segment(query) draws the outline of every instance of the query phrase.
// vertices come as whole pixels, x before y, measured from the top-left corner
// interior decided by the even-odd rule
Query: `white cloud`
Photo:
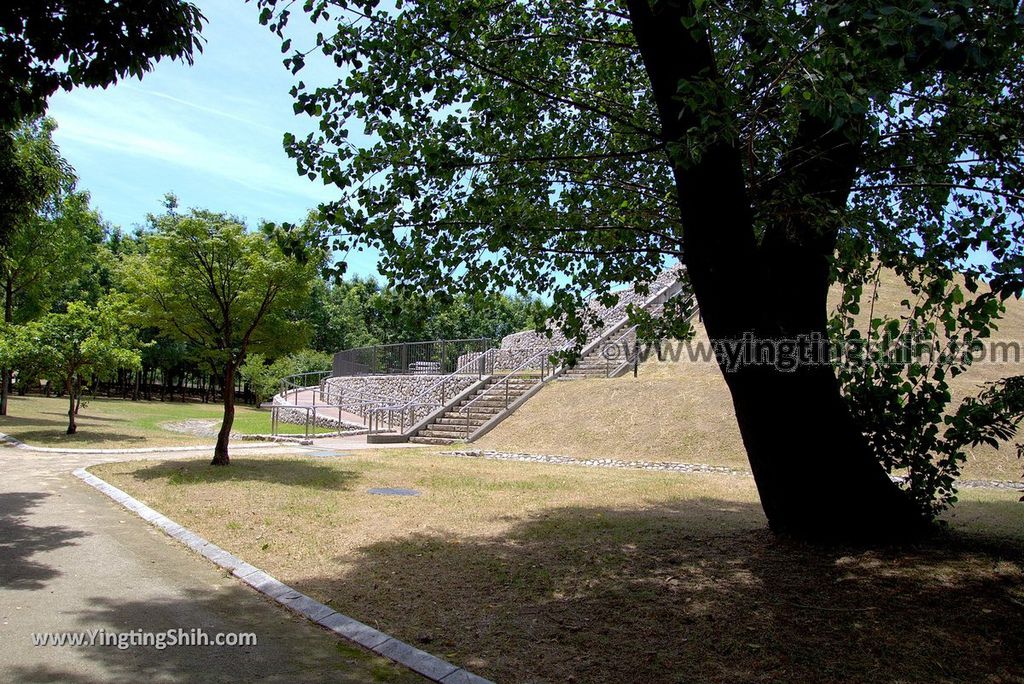
[[[298,196],[307,200],[322,201],[331,196],[330,190],[315,182],[311,182],[297,176],[294,165],[281,148],[278,135],[273,135],[271,127],[170,96],[153,95],[135,88],[80,93],[50,110],[60,124],[56,136],[63,149],[84,146],[103,150],[110,156],[108,167],[116,168],[116,154],[146,157],[157,163],[172,164],[195,173],[227,179],[253,191],[284,196]],[[211,119],[210,113],[221,115],[221,120]],[[252,128],[262,129],[257,135]]]

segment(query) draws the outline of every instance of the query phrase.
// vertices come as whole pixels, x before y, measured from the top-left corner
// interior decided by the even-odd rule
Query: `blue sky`
[[[280,144],[284,131],[303,132],[312,122],[294,116],[289,92],[294,77],[283,67],[279,39],[258,23],[256,6],[237,0],[197,0],[209,22],[202,32],[207,44],[192,66],[163,59],[143,80],[128,79],[104,90],[77,88],[69,93],[59,92],[50,99],[49,113],[59,124],[55,139],[80,178],[79,187],[91,192],[93,204],[109,222],[127,229],[144,222],[147,212],[159,213],[164,193],[175,192],[183,207],[200,207],[239,215],[252,227],[260,220],[300,222],[317,203],[336,197],[337,190],[299,176]],[[375,273],[375,254],[363,253],[350,256],[349,273]],[[337,78],[337,74],[303,72],[303,78]]]

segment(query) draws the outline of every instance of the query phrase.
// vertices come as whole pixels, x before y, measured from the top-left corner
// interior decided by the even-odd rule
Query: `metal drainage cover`
[[[419,496],[420,492],[414,489],[398,488],[372,488],[366,491],[371,494],[395,496]]]

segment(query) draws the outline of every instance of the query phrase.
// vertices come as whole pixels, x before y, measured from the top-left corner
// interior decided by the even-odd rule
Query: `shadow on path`
[[[37,492],[0,493],[0,587],[12,589],[43,589],[47,581],[62,574],[60,570],[33,559],[33,555],[73,544],[88,533],[63,526],[42,526],[32,525],[29,520],[31,510],[51,495]]]
[[[277,607],[272,607],[248,589],[232,584],[194,592],[177,600],[115,600],[103,597],[91,599],[87,610],[69,615],[66,630],[97,631],[107,636],[112,645],[85,645],[74,647],[39,647],[39,651],[52,650],[55,657],[45,664],[12,668],[15,682],[112,682],[178,681],[229,682],[262,681],[299,682],[406,682],[423,681],[416,675],[384,659],[338,642],[335,637]],[[164,649],[151,644],[117,647],[117,639],[129,639],[125,635],[137,630],[135,639],[142,639],[141,632],[178,635],[180,630],[190,636],[201,630],[212,641],[206,645],[170,645],[164,636]],[[218,633],[252,633],[258,642],[254,645],[219,646],[211,643]],[[82,668],[64,660],[66,648],[87,661]]]

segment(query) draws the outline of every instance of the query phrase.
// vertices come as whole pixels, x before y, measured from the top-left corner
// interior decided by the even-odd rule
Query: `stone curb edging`
[[[37,452],[71,454],[122,454],[176,452],[182,452],[208,450],[214,448],[213,444],[185,446],[145,447],[133,448],[102,449],[94,448],[78,448],[44,447],[30,445],[6,434],[0,432],[0,441],[19,449]],[[277,445],[270,443],[255,443],[251,444],[234,444],[234,448],[245,449],[259,449],[272,448]]]
[[[257,591],[287,608],[350,641],[402,665],[435,682],[446,684],[494,684],[487,680],[403,642],[345,615],[286,585],[262,570],[244,561],[180,525],[83,468],[72,471],[75,476],[197,553],[203,556]]]

